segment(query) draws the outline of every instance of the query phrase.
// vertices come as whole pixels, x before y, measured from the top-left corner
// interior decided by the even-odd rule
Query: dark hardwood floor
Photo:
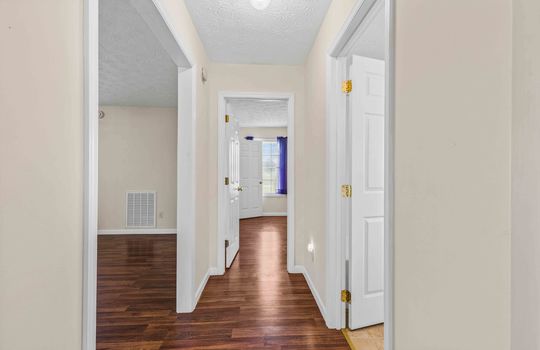
[[[350,349],[341,332],[327,329],[303,275],[286,273],[286,218],[276,217],[241,220],[241,249],[232,266],[224,276],[211,277],[194,312],[190,314],[175,314],[176,237],[172,235],[140,235],[100,236],[98,243],[98,286],[97,349],[111,349],[120,350],[135,349],[146,350],[171,349]]]

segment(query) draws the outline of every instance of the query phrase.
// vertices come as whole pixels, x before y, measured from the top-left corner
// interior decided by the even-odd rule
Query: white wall
[[[207,217],[210,227],[209,245],[211,262],[212,266],[216,266],[217,212],[217,190],[218,186],[217,171],[217,148],[218,92],[223,91],[256,92],[291,92],[295,94],[295,174],[297,179],[304,178],[304,166],[301,160],[303,156],[304,100],[304,71],[303,66],[221,64],[213,63],[209,72],[210,93],[209,122],[209,135],[208,142],[209,158],[208,167],[210,195],[207,210]],[[296,242],[304,232],[303,222],[307,219],[296,213]],[[298,197],[305,188],[301,181],[296,181],[295,186],[296,203],[300,203]],[[296,256],[298,260],[300,247],[296,249]],[[299,205],[295,203],[295,210],[299,209]],[[297,260],[297,264],[302,262]]]
[[[156,228],[176,228],[177,186],[177,125],[178,117],[176,108],[136,107],[102,106],[105,116],[99,123],[99,207],[98,229],[124,229],[126,225],[126,191],[156,191]]]
[[[458,349],[463,350],[508,350],[510,345],[510,178],[512,66],[512,0],[459,0],[447,1],[397,0],[396,4],[395,197],[395,330],[396,350]]]
[[[540,20],[540,2],[536,0],[514,0],[513,14],[514,18],[514,31],[513,35],[514,45],[513,65],[514,69],[512,156],[512,350],[521,350],[540,349],[540,237],[539,233],[540,221]]]
[[[263,127],[259,128],[253,127],[248,128],[240,128],[240,137],[243,138],[246,136],[254,136],[260,138],[276,139],[279,136],[287,136],[287,128],[283,128]],[[287,213],[287,195],[281,195],[275,197],[263,196],[263,213]]]
[[[81,348],[83,235],[82,231],[83,173],[83,2],[79,0],[42,1],[38,0],[0,1],[0,40],[2,47],[0,57],[0,123],[0,349],[35,350],[71,350]]]

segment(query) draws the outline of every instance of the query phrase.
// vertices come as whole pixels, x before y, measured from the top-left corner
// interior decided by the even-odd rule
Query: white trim
[[[264,196],[262,197],[271,198],[283,198],[287,197],[287,194],[279,194],[271,193],[267,193],[262,195]]]
[[[395,67],[396,63],[395,58],[395,25],[396,21],[395,8],[395,0],[385,0],[385,31],[386,47],[385,64],[386,69],[385,76],[386,95],[385,116],[385,154],[386,158],[385,167],[385,239],[385,295],[385,334],[389,334],[384,339],[385,343],[384,348],[388,350],[395,350],[395,320],[394,316],[395,298],[395,287],[394,283],[395,279],[395,251],[394,246],[395,224],[395,113]]]
[[[307,270],[304,266],[298,265],[294,267],[294,272],[303,274],[304,277],[316,302],[319,309],[325,321],[327,317],[325,304],[324,304],[320,295]]]
[[[177,228],[158,228],[152,229],[138,228],[136,229],[102,229],[98,230],[98,235],[141,235],[150,234],[148,235],[157,234],[177,234]]]
[[[203,292],[210,277],[211,276],[217,275],[216,270],[216,269],[212,267],[208,269],[200,283],[195,293],[195,296],[193,302],[193,308],[194,310]]]
[[[194,287],[195,283],[195,246],[196,222],[195,217],[196,197],[194,191],[196,187],[195,157],[196,143],[197,97],[197,86],[199,79],[199,72],[203,68],[195,64],[194,56],[182,39],[178,36],[172,21],[159,0],[152,0],[181,50],[187,59],[191,67],[187,70],[183,67],[178,67],[178,85],[179,97],[191,98],[191,103],[178,102],[178,116],[177,189],[177,226],[180,233],[177,237],[177,298],[176,309],[177,313],[193,312],[196,302]],[[180,94],[183,78],[186,84],[191,86],[190,97]],[[184,89],[190,89],[186,85]]]
[[[196,243],[195,239],[196,231],[196,196],[195,191],[197,184],[195,150],[196,152],[196,107],[197,103],[196,88],[198,76],[198,68],[195,66],[187,71],[178,70],[178,89],[179,93],[178,114],[177,186],[177,229],[180,234],[177,235],[177,297],[176,312],[181,313],[188,313],[193,311],[195,307],[195,259]],[[186,91],[182,95],[180,91]]]
[[[343,328],[345,324],[345,309],[339,299],[339,292],[344,286],[345,267],[344,262],[345,256],[342,244],[341,233],[345,224],[343,220],[347,207],[339,195],[339,186],[347,176],[344,165],[346,154],[343,143],[338,142],[343,131],[343,123],[346,116],[346,105],[344,96],[338,92],[341,80],[346,76],[346,57],[342,57],[343,51],[374,4],[378,1],[384,1],[386,22],[385,36],[386,54],[386,84],[385,139],[386,145],[385,156],[385,311],[385,350],[394,350],[394,172],[394,156],[395,72],[395,0],[358,0],[349,17],[327,51],[327,98],[327,215],[326,240],[327,252],[326,281],[327,301],[326,305],[327,325],[331,328]]]
[[[286,124],[282,125],[253,125],[239,124],[239,127],[242,128],[287,128],[287,126]]]
[[[286,212],[263,212],[263,216],[265,217],[280,216],[288,216],[288,213]]]
[[[195,297],[193,301],[193,308],[194,310],[196,306],[199,301],[203,291],[210,277],[218,275],[216,269],[212,267],[210,267],[207,271],[201,282],[198,287],[196,292],[195,293]]]
[[[196,293],[195,291],[195,296],[193,306],[193,308],[195,308],[209,279],[210,275],[210,270],[208,270],[205,274],[198,287]]]
[[[82,350],[96,350],[96,305],[97,283],[98,187],[98,144],[99,122],[98,114],[99,106],[99,38],[99,0],[84,0],[84,135],[84,181],[83,226],[83,301]],[[190,275],[185,271],[194,271],[195,260],[194,245],[194,230],[183,232],[183,216],[177,215],[178,225],[183,234],[178,236],[177,243],[180,249],[177,249],[177,309],[182,309],[183,301],[179,296],[186,290],[184,297],[189,297],[189,307],[193,304],[193,285],[194,273]],[[195,120],[196,116],[198,71],[199,67],[195,66],[192,53],[178,36],[167,14],[158,0],[152,0],[178,45],[190,64],[192,69],[179,68],[179,79],[181,74],[188,74],[190,79],[191,105],[192,111],[185,118]],[[183,139],[179,138],[179,148],[194,153],[195,147],[195,132],[187,145],[181,144]],[[180,195],[184,193],[179,190],[179,195],[177,199],[177,207],[193,202]],[[178,173],[179,182],[185,187],[195,188],[195,183],[179,181],[182,173]],[[194,169],[192,179],[195,180]],[[179,270],[178,266],[185,268]]]
[[[218,93],[218,112],[217,116],[218,134],[217,150],[218,154],[218,227],[216,247],[217,264],[216,269],[217,273],[224,274],[225,270],[224,239],[225,235],[224,230],[227,226],[227,219],[225,211],[227,203],[227,198],[226,189],[223,185],[223,180],[226,172],[225,153],[226,148],[223,144],[225,139],[225,128],[224,117],[226,109],[226,100],[232,98],[257,99],[265,99],[288,100],[288,120],[287,124],[288,148],[288,172],[287,176],[288,180],[287,208],[288,212],[287,229],[287,269],[289,273],[294,273],[295,260],[294,255],[295,250],[294,245],[295,241],[294,224],[294,198],[295,178],[294,174],[295,166],[294,154],[295,150],[294,125],[294,120],[295,97],[293,93],[267,92],[246,92],[222,91]]]
[[[327,261],[326,268],[326,294],[338,296],[341,290],[345,288],[345,275],[341,273],[345,266],[344,258],[345,248],[337,232],[343,232],[343,221],[342,214],[346,209],[346,204],[340,194],[340,184],[347,183],[346,160],[346,144],[337,141],[346,139],[346,97],[338,89],[341,82],[346,76],[344,69],[346,58],[335,59],[328,57],[327,62],[327,92],[328,96],[327,115],[332,117],[327,117],[327,200],[326,205],[327,209],[326,246]],[[327,310],[327,316],[326,323],[329,328],[341,329],[345,327],[344,317],[346,308],[339,298],[335,298],[327,298],[326,304]]]
[[[96,349],[97,271],[97,234],[98,212],[98,139],[99,121],[98,112],[99,94],[98,90],[99,76],[99,58],[98,54],[99,46],[99,0],[84,0],[84,7],[84,134],[84,187],[83,220],[83,295],[82,350],[92,350]]]

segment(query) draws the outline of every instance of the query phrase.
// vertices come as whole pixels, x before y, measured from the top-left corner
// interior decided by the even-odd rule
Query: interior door
[[[240,219],[258,217],[263,216],[262,177],[262,142],[251,140],[240,140],[240,185],[243,189],[240,193]]]
[[[385,124],[384,120],[385,98],[385,65],[384,61],[353,55],[350,76],[353,82],[353,88],[349,98],[350,103],[351,147],[351,183],[352,187],[351,210],[351,220],[349,284],[352,299],[349,311],[349,328],[354,329],[365,327],[384,322],[384,134]]]
[[[226,246],[226,267],[229,268],[238,252],[240,247],[239,226],[239,194],[242,189],[240,185],[240,154],[239,131],[238,123],[232,114],[229,114],[229,121],[227,125],[228,155],[228,172],[229,184],[228,188],[229,200],[229,225],[226,239],[228,243]]]

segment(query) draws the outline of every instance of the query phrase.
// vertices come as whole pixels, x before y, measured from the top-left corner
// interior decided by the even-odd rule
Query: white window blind
[[[279,146],[277,141],[263,141],[262,146],[262,154],[263,174],[262,178],[263,182],[263,194],[276,194],[279,174],[279,164],[280,153]]]

